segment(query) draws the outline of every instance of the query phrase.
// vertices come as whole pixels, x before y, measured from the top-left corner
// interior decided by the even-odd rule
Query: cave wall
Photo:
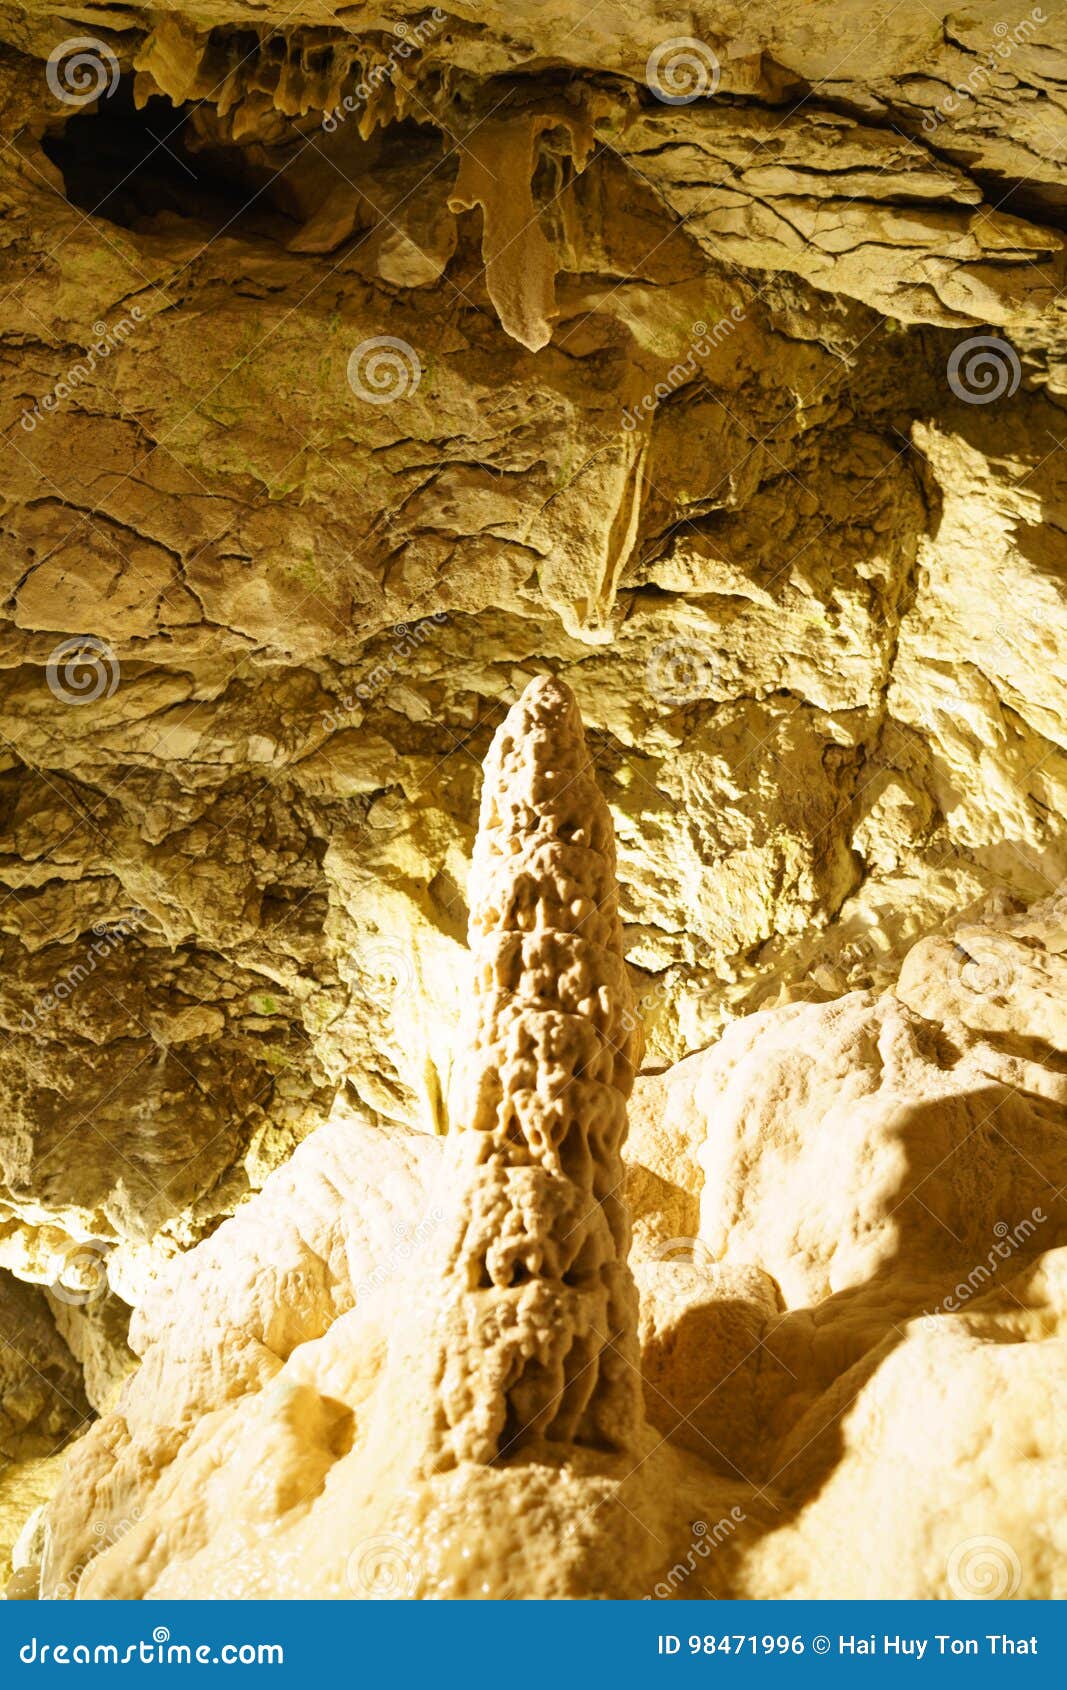
[[[48,1424],[54,1450],[128,1366],[121,1324],[163,1260],[210,1233],[344,1097],[372,1122],[444,1131],[481,759],[507,705],[539,669],[557,670],[576,692],[617,833],[624,936],[655,1071],[703,1049],[754,1008],[892,982],[910,945],[966,912],[1047,897],[1067,874],[1064,221],[1067,186],[1063,5],[934,15],[925,4],[644,8],[523,0],[509,8],[259,7],[236,1],[179,8],[0,8],[2,483],[0,1254],[6,1296],[37,1296],[22,1365],[69,1354],[72,1406]],[[55,49],[78,36],[93,42],[87,85]]]

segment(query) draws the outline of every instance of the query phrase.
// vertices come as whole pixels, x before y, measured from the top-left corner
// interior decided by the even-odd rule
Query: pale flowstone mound
[[[1051,1059],[1055,1053],[1067,1053],[1067,887],[1055,897],[1026,911],[994,921],[961,923],[950,935],[934,937],[915,946],[903,963],[896,994],[913,1009],[930,1020],[958,1021],[980,1039],[984,1060],[992,1049],[998,1051],[1006,1070],[1012,1058],[1011,1081],[1024,1090],[1039,1090],[1062,1102],[1067,1094],[1060,1068]]]
[[[66,1592],[73,1567],[82,1573],[97,1553],[136,1529],[146,1507],[145,1478],[166,1472],[179,1451],[225,1421],[227,1404],[247,1408],[278,1378],[294,1351],[334,1329],[341,1342],[345,1315],[355,1313],[363,1336],[353,1350],[355,1390],[363,1373],[372,1380],[380,1358],[368,1309],[381,1307],[392,1285],[422,1253],[441,1216],[426,1196],[432,1167],[439,1160],[440,1142],[422,1135],[378,1132],[342,1107],[268,1183],[260,1198],[166,1274],[135,1320],[130,1339],[144,1360],[116,1412],[100,1421],[74,1451],[73,1488],[64,1488],[48,1518],[45,1582]],[[299,1476],[306,1468],[298,1436],[288,1452]],[[82,1482],[90,1486],[91,1508],[84,1511]],[[149,1555],[144,1576],[151,1583],[154,1565]],[[210,1496],[196,1504],[210,1511]],[[313,1443],[306,1460],[315,1465]]]
[[[828,1005],[796,1005],[750,1017],[730,1028],[713,1052],[687,1060],[700,1074],[695,1096],[709,1131],[703,1149],[700,1236],[714,1261],[761,1266],[775,1278],[790,1309],[880,1281],[901,1285],[914,1276],[916,1291],[989,1245],[998,1222],[1013,1224],[1041,1206],[1062,1220],[1067,1214],[1058,1189],[1067,1182],[1066,1085],[1061,1075],[1046,1077],[1060,1096],[1030,1095],[999,1082],[982,1048],[959,1048],[952,1027],[924,1021],[889,995],[854,994]]]
[[[742,1562],[736,1594],[796,1598],[1065,1598],[1067,1588],[1067,1248],[1051,1251],[957,1315],[917,1321],[894,1333],[801,1418],[780,1450],[776,1481],[789,1499],[806,1499],[794,1522],[770,1534]]]
[[[665,1241],[650,1231],[650,1259],[639,1268],[649,1416],[683,1442],[697,1431],[718,1449],[720,1466],[773,1485],[795,1520],[772,1534],[736,1569],[737,1594],[795,1596],[1060,1595],[1062,1501],[1067,1347],[1062,1343],[1067,1230],[1067,1031],[1058,984],[1064,946],[1063,895],[1023,914],[994,916],[917,946],[904,964],[898,997],[856,993],[831,1004],[797,1004],[744,1019],[711,1050],[648,1082],[630,1152],[669,1173],[664,1128],[674,1126],[674,1167],[684,1170],[687,1146],[698,1142],[703,1179],[697,1237]],[[855,1555],[856,1521],[879,1519],[878,1553]]]

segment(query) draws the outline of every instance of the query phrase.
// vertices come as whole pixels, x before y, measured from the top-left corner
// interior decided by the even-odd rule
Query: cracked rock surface
[[[1066,77],[1063,0],[1011,15],[985,0],[959,14],[920,3],[716,6],[515,0],[504,19],[464,0],[439,8],[203,1],[174,7],[0,5],[0,1257],[18,1316],[3,1317],[13,1430],[0,1485],[4,1542],[47,1494],[85,1417],[109,1412],[160,1283],[339,1119],[357,1120],[369,1143],[429,1146],[448,1129],[482,760],[509,705],[546,669],[574,691],[615,833],[623,950],[647,1041],[631,1133],[659,1146],[649,1165],[630,1150],[647,1414],[657,1428],[681,1401],[748,1477],[830,1387],[819,1369],[781,1408],[775,1381],[738,1366],[745,1413],[692,1407],[767,1329],[888,1272],[899,1233],[950,1273],[971,1272],[989,1228],[1056,1211],[1024,1158],[1058,1186],[1057,916],[1067,864]],[[810,1239],[755,1200],[793,1155],[768,1074],[782,1072],[857,1148]],[[924,1171],[978,1120],[986,1087],[1007,1087],[1020,1137],[988,1138],[976,1213],[965,1181],[894,1210],[906,1163]],[[839,1559],[794,1525],[759,1549],[758,1577],[802,1593]],[[721,1277],[700,1318],[649,1251],[699,1233]],[[866,1474],[861,1433],[818,1504],[825,1547]],[[94,95],[49,55],[75,36],[96,42]],[[906,1391],[910,1336],[864,1390]],[[1034,1268],[1030,1322],[1049,1321],[1057,1274]],[[992,1352],[961,1334],[977,1403]],[[969,990],[1024,948],[1009,992]],[[713,1095],[740,1137],[700,1130]],[[829,1138],[812,1131],[803,1154],[835,1168]],[[671,1131],[645,1114],[645,1098],[671,1099]],[[923,1123],[901,1139],[897,1106]]]

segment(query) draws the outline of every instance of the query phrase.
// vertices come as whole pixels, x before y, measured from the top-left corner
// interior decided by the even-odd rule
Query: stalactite
[[[549,343],[556,315],[555,280],[558,262],[554,248],[539,225],[532,185],[542,136],[553,129],[565,134],[570,156],[581,171],[593,149],[592,123],[588,113],[550,109],[525,112],[476,127],[464,142],[460,169],[448,203],[454,212],[481,207],[483,219],[482,246],[487,290],[506,333],[534,352]]]

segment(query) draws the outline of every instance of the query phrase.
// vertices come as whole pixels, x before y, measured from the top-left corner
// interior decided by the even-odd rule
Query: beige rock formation
[[[117,1405],[80,1443],[41,1528],[40,1594],[120,1597],[233,1595],[642,1596],[668,1571],[694,1504],[740,1509],[741,1487],[670,1447],[645,1423],[621,1150],[639,1041],[623,962],[610,816],[595,784],[575,700],[559,680],[532,681],[490,747],[473,868],[471,1002],[454,1101],[454,1132],[447,1141],[368,1129],[343,1116],[314,1135],[256,1201],[182,1262],[133,1339],[145,1359]],[[387,1217],[423,1211],[414,1249],[375,1250]]]
[[[634,1450],[641,1418],[635,1296],[626,1261],[630,1239],[621,1154],[629,1095],[641,1048],[621,947],[612,823],[595,781],[574,696],[562,683],[549,676],[531,683],[490,746],[472,871],[471,921],[474,979],[470,1015],[461,1023],[460,1060],[452,1112],[461,1154],[469,1164],[443,1286],[448,1313],[441,1326],[439,1370],[450,1457],[486,1463],[541,1443],[625,1453]]]
[[[853,1100],[877,1141],[867,1171],[887,1190],[896,1178],[888,1107],[893,1088],[869,1087],[868,1033],[916,1109],[936,1093],[908,1154],[946,1145],[977,1109],[908,1050],[914,1022],[947,1028],[962,1063],[980,1061],[990,1085],[1049,1084],[1029,1043],[1055,1016],[1055,965],[1025,1000],[960,986],[951,945],[979,946],[969,980],[1008,942],[985,915],[998,904],[1025,919],[1067,876],[1063,0],[1011,17],[989,0],[965,11],[901,0],[873,22],[869,5],[513,0],[506,8],[197,3],[80,8],[74,21],[35,0],[0,6],[0,1272],[41,1288],[47,1348],[95,1413],[108,1412],[129,1366],[128,1311],[149,1312],[161,1282],[340,1112],[396,1136],[444,1134],[458,1028],[479,775],[493,732],[532,676],[548,668],[572,689],[617,837],[622,945],[647,1034],[635,1116],[648,1164],[629,1158],[647,1407],[655,1425],[672,1412],[651,1395],[651,1379],[694,1405],[717,1378],[699,1319],[681,1321],[689,1274],[738,1361],[769,1318],[865,1261],[884,1265],[898,1222],[855,1168],[834,1200],[838,1226],[825,1260],[768,1217],[752,1262],[666,1263],[648,1257],[697,1231],[703,1203],[706,1250],[731,1234],[752,1148],[713,1152],[701,1103],[685,1103],[706,1063],[730,1098],[754,1083],[753,1113],[767,1123],[766,1182],[791,1164],[791,1142],[749,1071],[748,1039],[814,1039],[827,1011],[840,1064],[860,1066],[830,1111],[853,1133]],[[72,1424],[59,1397],[2,1478],[6,1536],[45,1498]],[[58,1374],[9,1354],[12,1390],[27,1401]],[[724,1448],[723,1385],[696,1416]],[[98,44],[74,75],[61,49],[74,35]],[[962,1238],[966,1191],[940,1193]],[[645,1098],[670,1096],[669,1128],[648,1119]],[[675,1349],[696,1396],[669,1384]]]
[[[45,1294],[2,1273],[0,1277],[0,1547],[0,1567],[4,1567],[29,1511],[46,1502],[59,1478],[66,1449],[91,1416],[79,1367],[57,1330]]]
[[[1065,1027],[1046,983],[1059,965],[1067,901],[994,918],[912,951],[897,991],[766,1010],[736,1023],[713,1048],[638,1084],[628,1174],[618,1157],[636,1051],[612,882],[613,840],[568,689],[550,677],[533,682],[496,735],[488,760],[472,886],[472,985],[448,1139],[380,1129],[340,1110],[231,1222],[174,1267],[133,1328],[142,1363],[117,1404],[77,1444],[16,1577],[16,1593],[89,1596],[489,1596],[1061,1596],[1067,1303],[1067,1139],[1063,1133]],[[1009,975],[1033,1028],[1025,1038],[996,1020]],[[877,1554],[847,1555],[857,1514],[881,1520]],[[636,1213],[633,1296],[625,1186]],[[995,950],[998,978],[969,973]]]
[[[658,1389],[649,1417],[668,1435],[715,1444],[723,1465],[772,1488],[782,1515],[734,1567],[734,1595],[768,1597],[1061,1597],[1064,1593],[1064,1392],[1067,1387],[1067,1152],[1062,1001],[1048,989],[1060,965],[1067,902],[1062,895],[1028,911],[959,927],[955,939],[923,941],[908,954],[896,994],[854,993],[830,1003],[797,1003],[740,1020],[713,1047],[639,1087],[631,1145],[640,1190],[663,1212],[637,1225],[646,1378]],[[694,1156],[704,1172],[699,1205],[685,1213],[657,1194],[691,1189]],[[880,1522],[862,1557],[850,1552],[860,1519]],[[665,1239],[666,1227],[689,1223],[691,1237]]]

